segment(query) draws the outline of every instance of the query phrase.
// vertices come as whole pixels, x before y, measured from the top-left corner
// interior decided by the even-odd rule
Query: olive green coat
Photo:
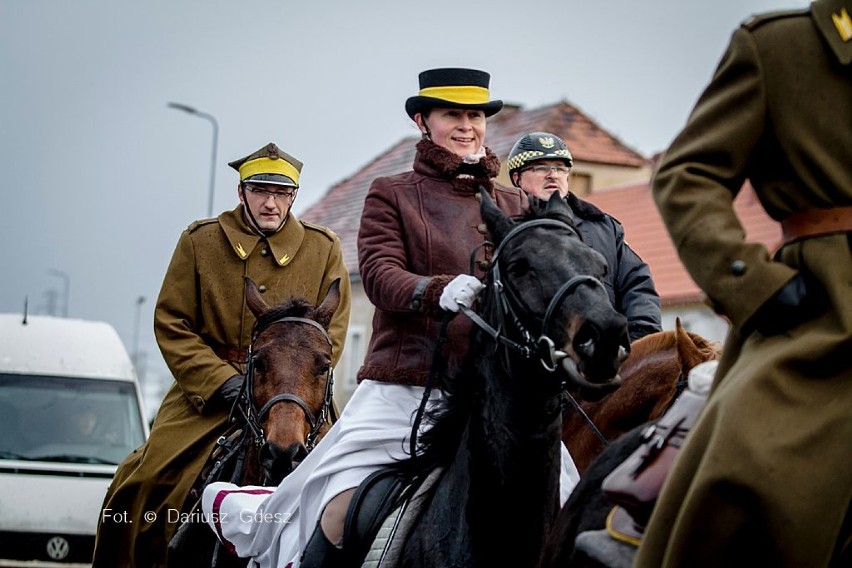
[[[746,178],[750,179],[765,210],[778,221],[797,211],[852,206],[852,41],[842,41],[830,15],[844,7],[852,15],[850,0],[819,0],[806,10],[759,17],[737,29],[714,77],[662,161],[653,185],[654,196],[684,264],[717,310],[731,320],[732,328],[708,404],[691,432],[665,484],[636,559],[636,566],[826,566],[843,527],[852,493],[852,259],[849,235],[841,233],[794,242],[772,256],[759,244],[747,243],[731,203]],[[742,325],[798,271],[809,273],[821,286],[829,307],[823,314],[782,334],[742,336]]]
[[[350,284],[338,237],[330,230],[300,221],[292,215],[279,232],[265,239],[253,233],[244,222],[242,205],[218,217],[193,223],[181,236],[165,276],[155,310],[155,333],[163,356],[175,379],[160,408],[147,443],[133,452],[120,466],[103,505],[115,515],[127,512],[127,523],[102,523],[99,528],[95,557],[95,567],[164,566],[167,543],[178,524],[169,517],[169,509],[180,510],[188,492],[217,440],[225,429],[228,409],[214,394],[225,380],[244,371],[241,365],[221,360],[211,347],[226,346],[244,350],[249,346],[254,317],[245,304],[243,276],[250,276],[263,291],[265,301],[272,306],[297,295],[319,304],[334,279],[341,278],[341,302],[329,328],[333,344],[333,361],[336,365],[343,347],[349,317]],[[155,523],[143,518],[148,510],[157,515]]]

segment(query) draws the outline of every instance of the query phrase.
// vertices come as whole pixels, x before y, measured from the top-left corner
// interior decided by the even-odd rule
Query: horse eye
[[[508,267],[508,273],[515,275],[523,275],[529,272],[530,268],[530,264],[526,258],[521,258],[511,262]]]
[[[261,356],[256,356],[253,362],[254,369],[256,372],[265,373],[267,365],[266,358]]]
[[[323,376],[328,374],[331,367],[331,363],[327,358],[323,357],[324,358],[317,359],[315,363],[316,373],[317,376]]]

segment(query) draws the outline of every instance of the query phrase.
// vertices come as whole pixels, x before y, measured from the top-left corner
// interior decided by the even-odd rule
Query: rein
[[[283,402],[289,402],[297,405],[301,408],[310,427],[310,431],[305,442],[306,449],[310,452],[316,444],[320,429],[330,418],[333,423],[337,418],[333,403],[333,372],[330,368],[327,376],[323,404],[317,417],[313,414],[304,399],[292,393],[283,393],[273,396],[259,410],[255,407],[253,394],[254,364],[253,346],[260,333],[272,325],[280,323],[296,323],[309,325],[320,331],[328,343],[332,346],[332,342],[327,332],[320,324],[313,320],[299,317],[284,317],[272,321],[259,328],[256,324],[252,334],[252,340],[248,350],[246,375],[237,405],[254,437],[254,444],[259,447],[265,443],[265,433],[263,429],[262,422],[274,405]]]

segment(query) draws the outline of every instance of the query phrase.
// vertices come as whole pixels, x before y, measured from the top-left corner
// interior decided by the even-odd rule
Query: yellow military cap
[[[239,172],[241,181],[260,182],[268,184],[280,185],[297,188],[299,187],[299,177],[303,164],[297,159],[282,150],[275,144],[270,142],[259,150],[243,158],[228,163],[228,165]]]

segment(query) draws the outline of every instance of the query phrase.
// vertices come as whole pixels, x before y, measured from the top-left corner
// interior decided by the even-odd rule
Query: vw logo
[[[46,551],[49,557],[54,560],[62,560],[68,555],[70,547],[68,541],[62,537],[58,536],[54,536],[47,541],[46,547]]]

